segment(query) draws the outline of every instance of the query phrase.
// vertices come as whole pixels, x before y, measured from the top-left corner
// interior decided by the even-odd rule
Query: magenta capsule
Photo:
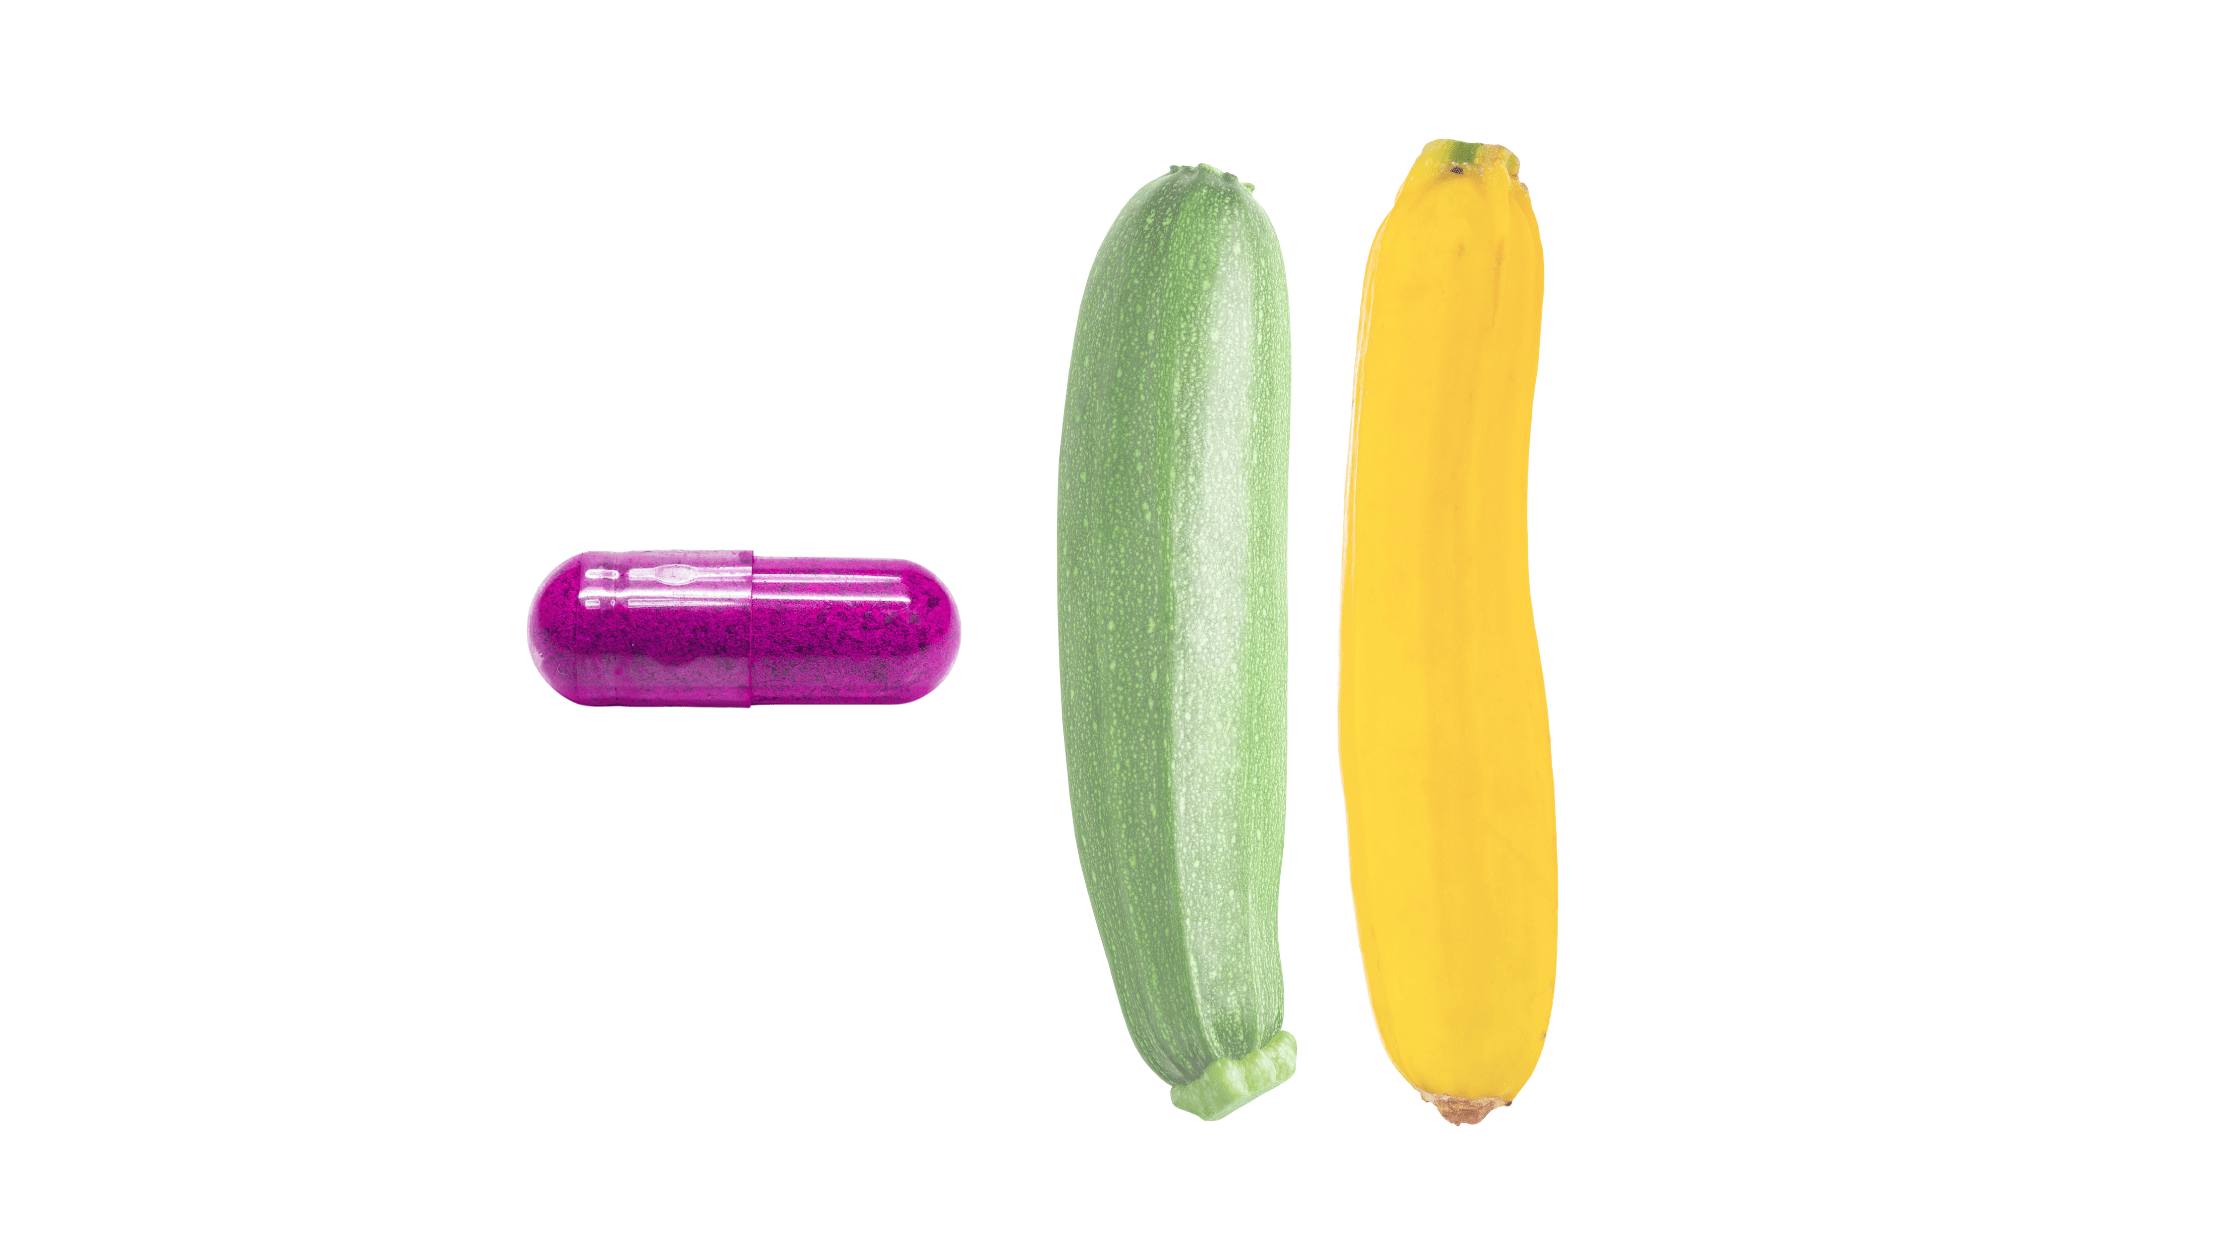
[[[768,704],[901,704],[930,693],[947,676],[958,650],[960,628],[954,601],[937,577],[919,565],[901,560],[757,557],[750,551],[583,552],[558,566],[540,588],[530,615],[530,643],[538,670],[559,694],[582,705],[738,707]]]

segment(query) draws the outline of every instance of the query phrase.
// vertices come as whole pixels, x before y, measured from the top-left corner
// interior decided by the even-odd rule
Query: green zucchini
[[[1173,168],[1129,200],[1098,250],[1080,309],[1068,383],[1060,458],[1057,553],[1063,721],[1074,827],[1082,868],[1126,1024],[1143,1060],[1171,1087],[1174,1104],[1210,1120],[1223,1116],[1291,1076],[1297,1045],[1284,1030],[1276,912],[1285,819],[1287,623],[1286,552],[1290,379],[1289,301],[1278,238],[1247,183],[1203,165]]]

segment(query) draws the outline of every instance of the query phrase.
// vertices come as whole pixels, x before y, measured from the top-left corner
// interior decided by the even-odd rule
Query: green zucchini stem
[[[1195,1081],[1172,1087],[1171,1096],[1175,1106],[1209,1121],[1220,1119],[1290,1078],[1296,1068],[1297,1042],[1291,1033],[1280,1030],[1258,1049],[1239,1057],[1214,1061]]]

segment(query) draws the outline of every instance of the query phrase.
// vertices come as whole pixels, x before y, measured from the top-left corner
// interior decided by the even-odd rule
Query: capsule
[[[551,688],[571,701],[588,706],[745,707],[770,704],[901,704],[926,696],[947,676],[958,650],[960,625],[952,596],[931,571],[903,560],[757,557],[750,551],[585,552],[559,565],[542,584],[531,610],[528,636],[536,666]]]

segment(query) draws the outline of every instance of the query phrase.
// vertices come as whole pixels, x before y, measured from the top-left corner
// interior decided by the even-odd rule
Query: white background
[[[2234,389],[2233,71],[2210,5],[1372,6],[1317,14],[1202,5],[765,11],[718,5],[14,6],[0,23],[0,413],[5,426],[7,820],[0,852],[0,1251],[12,1256],[718,1256],[752,1254],[2212,1255],[2235,1246]],[[1176,1111],[1123,1032],[1072,849],[1055,688],[1052,503],[1064,375],[1082,279],[1116,209],[1168,164],[1206,161],[1256,183],[1286,250],[1295,327],[1290,825],[1281,921],[1298,1076],[1218,1125]],[[1384,1060],[1358,970],[1334,749],[1337,569],[1354,316],[1366,246],[1415,152],[1435,136],[1504,143],[1520,154],[1547,243],[1548,291],[1532,482],[1533,563],[1557,754],[1564,913],[1558,1001],[1545,1060],[1517,1106],[1470,1130],[1444,1126]],[[966,619],[963,656],[941,691],[893,709],[589,710],[564,703],[531,670],[522,627],[535,583],[580,549],[713,548],[917,559],[950,583]]]

